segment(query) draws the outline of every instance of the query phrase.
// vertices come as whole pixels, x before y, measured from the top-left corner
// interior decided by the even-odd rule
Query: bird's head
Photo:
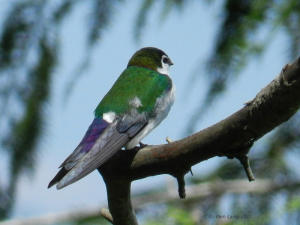
[[[169,67],[174,64],[172,62],[166,53],[161,50],[157,48],[151,47],[146,47],[137,51],[130,59],[127,67],[132,66],[144,67],[150,69],[154,70],[162,74],[170,75],[169,74]]]

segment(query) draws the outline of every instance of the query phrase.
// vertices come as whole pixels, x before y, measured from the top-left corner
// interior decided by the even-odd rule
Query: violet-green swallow
[[[82,140],[73,152],[62,164],[59,171],[49,184],[48,188],[57,183],[57,189],[60,189],[80,179],[99,167],[124,147],[127,149],[132,149],[153,129],[166,117],[174,101],[174,86],[169,76],[169,67],[173,64],[168,55],[159,49],[151,47],[147,47],[139,50],[130,59],[126,69],[125,69],[109,91],[104,97],[95,110],[95,117]]]

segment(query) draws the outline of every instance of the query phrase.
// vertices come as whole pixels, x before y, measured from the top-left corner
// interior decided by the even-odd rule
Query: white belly
[[[149,132],[161,123],[161,122],[168,114],[172,105],[173,105],[175,98],[175,88],[173,83],[171,90],[163,96],[157,99],[155,106],[155,114],[154,112],[155,117],[150,118],[148,123],[134,138],[130,140],[126,146],[126,149],[130,149],[135,147]]]

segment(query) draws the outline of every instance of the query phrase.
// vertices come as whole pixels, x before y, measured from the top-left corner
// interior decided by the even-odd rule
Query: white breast
[[[150,119],[146,127],[135,136],[126,146],[127,150],[128,149],[134,148],[137,144],[138,145],[141,140],[163,120],[168,114],[172,105],[173,105],[175,98],[175,87],[173,83],[171,90],[164,95],[157,99],[155,106],[155,114],[154,112],[155,117],[151,118]]]

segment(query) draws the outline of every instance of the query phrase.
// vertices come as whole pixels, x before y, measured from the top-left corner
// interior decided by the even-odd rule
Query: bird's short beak
[[[174,65],[174,64],[170,59],[169,64],[170,66]]]

